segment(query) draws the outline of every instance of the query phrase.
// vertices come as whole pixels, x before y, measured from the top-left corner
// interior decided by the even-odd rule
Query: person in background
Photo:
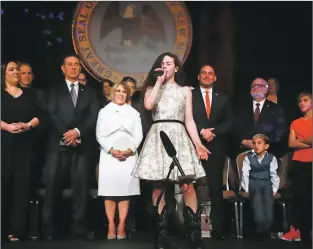
[[[126,83],[130,90],[130,99],[128,103],[135,109],[140,113],[141,120],[143,133],[143,138],[137,150],[139,155],[143,145],[145,141],[146,136],[152,124],[152,112],[144,108],[144,100],[143,95],[140,91],[136,90],[137,83],[135,79],[129,76],[125,76],[122,80],[122,82]],[[132,204],[130,210],[130,215],[136,218],[136,224],[146,226],[147,224],[146,220],[149,219],[150,216],[147,208],[142,208],[151,203],[151,184],[146,181],[140,181],[141,195],[136,198],[132,199]]]
[[[267,100],[277,104],[283,111],[285,116],[286,122],[286,127],[289,127],[291,123],[294,119],[298,109],[296,109],[294,103],[292,103],[286,95],[279,94],[280,90],[280,83],[277,78],[269,78],[268,81],[268,87]],[[288,147],[288,141],[289,133],[288,129],[286,129],[282,137],[278,143],[276,145],[277,148],[280,148],[280,151],[285,152],[285,155],[280,154],[280,158],[279,158],[283,165],[290,163],[290,157],[288,156],[292,151],[292,149]]]
[[[291,241],[301,241],[301,239],[310,241],[310,231],[312,234],[312,157],[312,92],[303,92],[298,95],[298,104],[299,108],[302,113],[302,117],[293,121],[290,126],[289,141],[289,147],[294,150],[292,161],[292,170],[291,174],[292,180],[292,184],[294,191],[294,195],[292,203],[291,223],[290,230],[281,237],[282,240]]]
[[[1,201],[2,209],[1,225],[2,238],[6,239],[10,242],[15,242],[22,238],[26,238],[27,220],[31,173],[31,169],[34,153],[35,128],[39,125],[40,114],[38,106],[35,99],[29,89],[19,87],[19,67],[17,62],[11,61],[2,68],[1,73],[5,74],[2,76],[1,107]]]
[[[46,104],[45,99],[46,101],[46,96],[44,91],[40,89],[34,88],[33,87],[33,82],[35,79],[32,68],[30,64],[25,62],[20,62],[18,63],[19,67],[19,72],[20,78],[19,82],[21,87],[24,88],[31,88],[34,93],[36,96],[38,103],[39,106],[44,109]]]
[[[19,66],[20,72],[20,85],[25,88],[30,88],[32,87],[32,83],[35,77],[33,73],[32,68],[30,64],[24,62],[20,62]]]
[[[130,97],[130,90],[125,83],[118,83],[113,86],[111,96],[112,101],[99,112],[96,130],[96,138],[101,147],[99,167],[98,195],[104,197],[105,212],[109,222],[107,239],[126,239],[125,223],[128,213],[131,196],[140,195],[140,190],[139,179],[132,177],[131,173],[137,161],[138,154],[137,149],[142,140],[142,127],[139,113],[127,103]],[[119,214],[119,222],[116,234],[116,225],[114,220],[117,207]]]
[[[277,174],[278,164],[276,157],[266,151],[269,149],[269,138],[262,134],[257,134],[252,137],[253,150],[249,151],[243,162],[242,173],[242,180],[241,185],[245,192],[249,193],[254,214],[254,220],[257,226],[256,234],[259,239],[269,237],[270,229],[273,219],[273,212],[274,206],[273,197],[278,190],[280,180]]]
[[[133,78],[129,76],[125,76],[122,80],[121,82],[125,83],[129,88],[130,92],[130,102],[127,104],[131,104],[132,98],[136,90],[136,80]]]
[[[86,74],[81,72],[79,75],[79,76],[78,80],[80,84],[86,86],[87,85],[87,81]]]
[[[111,92],[111,88],[114,84],[113,82],[108,79],[105,79],[102,83],[102,93],[100,102],[105,106],[109,103],[111,102],[110,96]]]
[[[42,174],[43,165],[44,165],[47,143],[47,138],[46,133],[49,132],[49,121],[47,112],[46,107],[47,109],[47,92],[42,89],[37,88],[33,86],[33,81],[35,80],[35,76],[32,68],[30,64],[25,62],[19,62],[20,76],[20,85],[22,89],[27,88],[34,96],[37,100],[37,105],[39,106],[41,115],[40,124],[37,130],[35,146],[36,154],[36,158],[34,158],[34,163],[32,171],[31,190],[31,195],[36,195],[36,191],[40,186],[40,178]]]
[[[267,100],[268,100],[277,104],[279,102],[278,98],[278,94],[280,85],[278,79],[274,78],[269,78],[268,81],[268,87]]]
[[[144,108],[144,102],[141,93],[138,91],[136,91],[136,85],[137,83],[135,79],[129,76],[125,76],[122,80],[123,83],[127,84],[130,90],[130,99],[128,103],[140,113],[142,124],[143,129],[143,133],[144,139],[152,124],[152,112]]]

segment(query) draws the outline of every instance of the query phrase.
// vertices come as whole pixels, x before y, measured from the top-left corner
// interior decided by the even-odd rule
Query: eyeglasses
[[[268,88],[268,85],[256,84],[255,84],[250,87],[252,88]]]
[[[86,81],[86,79],[78,79],[78,81]]]

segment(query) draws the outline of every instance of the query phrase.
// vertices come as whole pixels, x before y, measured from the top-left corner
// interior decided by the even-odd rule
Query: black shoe
[[[166,205],[163,209],[160,215],[158,212],[158,208],[156,206],[155,209],[155,214],[157,226],[157,230],[156,247],[154,248],[159,249],[167,249],[168,247],[168,230],[167,232],[168,226],[168,210]]]
[[[55,236],[54,238],[55,233],[53,228],[54,227],[49,225],[43,224],[42,227],[43,225],[41,236],[40,235],[41,240],[49,242],[50,241],[51,241],[55,240]]]
[[[72,233],[71,235],[71,239],[74,240],[89,240],[89,238],[88,233]]]
[[[193,249],[203,249],[204,247],[201,238],[201,213],[199,208],[195,214],[193,211],[190,207],[186,206],[185,205],[183,212],[184,217],[185,221],[185,226],[187,230],[188,237],[190,244]]]
[[[211,237],[213,240],[220,241],[225,240],[225,238],[223,234],[223,233],[215,231],[212,231],[211,233]]]
[[[266,239],[265,232],[264,230],[257,230],[255,236],[256,234],[256,239],[259,241],[264,241]]]
[[[44,235],[43,237],[42,235],[42,240],[48,242],[55,240],[53,239],[55,238],[51,235]]]
[[[95,240],[95,232],[91,231],[90,230],[87,234],[87,240],[92,241],[90,240]]]
[[[266,226],[259,226],[256,231],[255,236],[256,234],[256,238],[258,241],[262,241],[266,240],[270,238],[270,229]]]

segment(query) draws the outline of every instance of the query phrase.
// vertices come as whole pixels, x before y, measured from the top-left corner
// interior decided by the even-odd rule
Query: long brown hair
[[[1,64],[1,87],[4,89],[6,89],[5,76],[6,71],[9,63],[12,62],[16,63],[19,69],[20,63],[18,61],[12,60]]]
[[[168,56],[174,59],[174,63],[178,70],[175,74],[174,79],[176,83],[183,86],[185,85],[185,81],[181,66],[181,63],[177,55],[173,53],[169,52],[165,52],[158,56],[151,68],[144,82],[144,92],[148,87],[152,87],[155,85],[156,81],[156,79],[154,75],[154,71],[156,68],[160,68],[162,63],[165,56]]]

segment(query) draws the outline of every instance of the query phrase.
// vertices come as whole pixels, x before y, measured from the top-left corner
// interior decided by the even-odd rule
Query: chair
[[[236,183],[234,180],[236,177],[232,169],[231,164],[231,160],[228,158],[226,158],[224,166],[223,175],[223,186],[226,186],[226,190],[223,191],[223,199],[233,203],[235,212],[236,232],[236,238],[240,238],[239,214],[238,211],[238,194],[236,191],[236,186],[235,188]],[[206,205],[203,203],[211,202],[211,199],[208,194],[209,190],[205,180],[202,182],[197,182],[198,187],[196,188],[198,197],[202,207],[204,210]],[[202,193],[206,193],[205,195]],[[200,196],[203,198],[199,198]]]
[[[278,168],[277,172],[280,179],[280,185],[278,191],[274,197],[274,201],[280,204],[282,208],[283,214],[283,224],[285,232],[288,230],[287,216],[286,205],[287,200],[292,197],[288,196],[285,191],[287,187],[286,183],[288,168],[289,163],[287,162],[282,163],[283,160],[279,159],[278,160]],[[241,185],[239,185],[239,194],[240,216],[240,238],[243,238],[243,203],[249,199],[249,193],[241,191]],[[236,161],[239,176],[240,182],[241,184],[242,176],[243,159],[247,156],[248,152],[249,151],[247,151],[238,155]]]
[[[236,230],[236,236],[239,240],[240,238],[240,229],[238,213],[238,193],[236,190],[236,181],[230,181],[230,179],[236,179],[235,175],[231,166],[231,162],[230,158],[226,158],[225,162],[223,175],[224,177],[224,185],[226,185],[226,190],[223,191],[223,199],[233,203],[235,212]]]
[[[240,219],[240,223],[239,225],[240,229],[240,233],[239,236],[241,240],[243,237],[243,202],[247,200],[249,197],[247,193],[245,192],[240,191],[241,189],[242,172],[243,162],[244,159],[247,155],[248,151],[244,152],[243,152],[237,156],[236,161],[236,165],[238,173],[239,181],[238,189],[239,197],[240,215],[239,214]]]

